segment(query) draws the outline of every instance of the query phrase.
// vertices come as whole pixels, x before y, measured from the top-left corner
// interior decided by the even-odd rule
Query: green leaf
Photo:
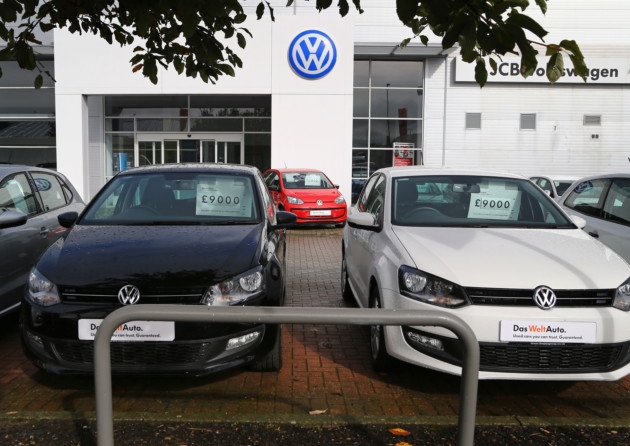
[[[475,70],[475,81],[482,87],[487,83],[488,73],[486,68],[485,61],[481,58],[479,58],[476,63]]]
[[[576,57],[584,59],[583,58],[583,56],[577,44],[574,40],[562,40],[559,45],[563,48],[569,51],[575,55]]]
[[[418,6],[418,2],[414,1],[404,0],[396,0],[396,10],[399,20],[404,24],[406,24],[416,17],[417,13]]]
[[[564,63],[563,58],[561,53],[554,53],[549,59],[547,64],[546,73],[547,77],[551,83],[554,83],[562,77],[564,70]]]
[[[543,14],[546,14],[547,10],[547,4],[546,0],[536,0],[536,3],[539,7]]]
[[[586,82],[589,74],[589,69],[585,63],[583,58],[579,58],[574,55],[569,54],[570,60],[572,61],[575,71],[575,73],[579,76]]]
[[[245,48],[246,46],[246,40],[244,36],[240,33],[241,32],[237,33],[237,41],[240,48]]]
[[[261,2],[257,5],[256,10],[256,15],[257,19],[261,19],[264,13],[265,7],[263,2]],[[287,6],[289,6],[288,4]]]
[[[516,13],[518,14],[513,14],[506,20],[506,24],[514,25],[515,26],[526,29],[533,33],[541,39],[549,33],[534,20],[530,17],[526,15]]]
[[[37,75],[34,81],[34,85],[35,89],[39,89],[42,87],[43,83],[43,77],[40,73],[39,75]]]

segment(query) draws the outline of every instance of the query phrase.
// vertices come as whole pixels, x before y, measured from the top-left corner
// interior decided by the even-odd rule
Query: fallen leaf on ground
[[[392,428],[388,430],[391,434],[398,436],[409,436],[410,434],[410,432],[405,430],[401,428]]]
[[[325,410],[315,410],[309,411],[309,414],[312,415],[318,415],[323,414],[327,412],[327,409],[323,409]]]

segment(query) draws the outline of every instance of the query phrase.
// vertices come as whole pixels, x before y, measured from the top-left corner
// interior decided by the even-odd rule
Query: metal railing
[[[459,318],[439,311],[406,310],[402,312],[394,310],[347,308],[301,307],[205,307],[185,305],[160,305],[148,304],[122,307],[109,314],[102,322],[97,332],[94,343],[95,391],[96,406],[97,440],[98,446],[113,446],[114,439],[110,343],[113,332],[122,324],[134,320],[228,323],[309,324],[357,325],[402,325],[419,326],[423,325],[440,326],[451,330],[460,340],[464,347],[457,440],[459,446],[473,445],[477,398],[479,366],[479,346],[476,338],[470,327]]]

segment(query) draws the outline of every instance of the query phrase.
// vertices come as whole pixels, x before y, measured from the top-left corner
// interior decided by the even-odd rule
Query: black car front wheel
[[[282,330],[279,324],[276,331],[272,349],[262,357],[251,364],[250,369],[254,371],[271,372],[279,371],[282,366]]]

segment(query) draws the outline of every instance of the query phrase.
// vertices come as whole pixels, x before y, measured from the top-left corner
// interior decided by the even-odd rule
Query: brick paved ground
[[[356,326],[319,325],[295,325],[285,325],[283,333],[284,368],[278,373],[263,373],[238,370],[200,379],[114,378],[113,383],[115,417],[202,419],[227,419],[244,416],[252,420],[279,419],[315,419],[380,420],[390,417],[428,417],[435,422],[451,423],[457,419],[459,400],[459,378],[405,365],[399,372],[387,375],[374,373],[369,363],[367,328]],[[615,426],[627,425],[630,417],[630,377],[616,382],[480,382],[477,415],[479,421],[529,423],[559,423],[578,419],[587,424]],[[94,413],[94,383],[90,377],[59,377],[38,372],[21,354],[16,327],[7,322],[0,333],[0,421],[29,415],[80,418]],[[289,231],[287,306],[343,307],[339,285],[341,231],[336,229],[297,229]],[[320,415],[308,414],[312,411],[326,411]]]

